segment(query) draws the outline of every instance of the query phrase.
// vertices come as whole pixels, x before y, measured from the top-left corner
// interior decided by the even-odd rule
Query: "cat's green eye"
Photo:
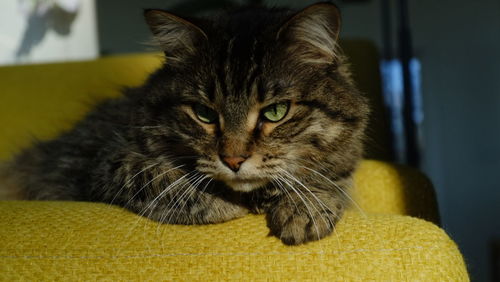
[[[199,120],[205,123],[211,124],[216,122],[218,118],[218,113],[212,109],[206,106],[200,104],[196,104],[193,106],[193,110],[195,114]]]
[[[263,116],[269,121],[273,122],[277,122],[284,118],[286,115],[288,111],[289,105],[289,103],[285,102],[280,102],[282,103],[278,103],[267,106],[263,111]]]

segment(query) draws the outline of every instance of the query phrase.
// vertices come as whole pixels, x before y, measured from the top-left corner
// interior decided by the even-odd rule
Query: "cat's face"
[[[214,26],[207,22],[201,28],[165,12],[151,11],[146,14],[149,24],[167,53],[166,66],[151,78],[147,86],[150,93],[143,113],[147,124],[162,125],[143,132],[147,137],[147,144],[152,152],[167,155],[181,163],[193,163],[192,168],[212,178],[223,182],[236,191],[250,191],[275,181],[305,172],[308,168],[319,169],[323,166],[347,158],[359,158],[361,151],[360,136],[366,120],[367,111],[364,99],[359,96],[342,64],[343,60],[337,48],[338,16],[335,11],[314,9],[268,23],[256,24],[252,32],[245,28],[244,14],[237,24],[228,19],[227,26]]]

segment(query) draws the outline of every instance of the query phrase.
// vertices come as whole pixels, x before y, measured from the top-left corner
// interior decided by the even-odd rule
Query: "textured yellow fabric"
[[[364,212],[407,215],[421,218],[439,224],[439,217],[435,193],[431,182],[421,173],[414,169],[405,166],[392,164],[384,162],[372,160],[365,160],[360,165],[355,174],[355,186],[353,197]]]
[[[118,280],[193,280],[214,281],[224,279],[251,281],[255,280],[298,281],[308,280],[321,281],[364,281],[368,280],[389,281],[468,281],[462,258],[455,245],[442,230],[431,223],[407,216],[369,214],[365,217],[357,212],[348,212],[338,225],[335,234],[320,241],[300,246],[284,246],[276,237],[269,236],[264,217],[252,215],[221,224],[197,226],[160,225],[118,208],[102,204],[71,202],[0,202],[0,278],[6,281],[22,280],[93,280],[97,279]]]
[[[52,138],[63,130],[70,128],[73,123],[81,118],[93,104],[102,99],[119,95],[122,86],[135,86],[140,85],[148,74],[154,70],[161,64],[162,60],[158,53],[120,56],[112,56],[92,61],[0,67],[0,159],[4,159],[28,144],[32,136],[42,139]]]

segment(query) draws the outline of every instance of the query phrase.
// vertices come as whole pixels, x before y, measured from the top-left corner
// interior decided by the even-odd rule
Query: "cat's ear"
[[[318,3],[310,6],[297,13],[281,26],[277,34],[278,40],[284,40],[287,49],[292,57],[296,58],[306,63],[333,63],[337,59],[338,53],[338,38],[340,30],[341,20],[339,9],[334,4],[328,3]]]
[[[165,53],[168,59],[173,63],[177,61],[183,61],[188,56],[195,54],[199,45],[199,43],[207,39],[207,35],[198,27],[192,23],[182,18],[162,10],[155,10],[152,9],[144,11],[144,17],[152,32],[157,43]]]

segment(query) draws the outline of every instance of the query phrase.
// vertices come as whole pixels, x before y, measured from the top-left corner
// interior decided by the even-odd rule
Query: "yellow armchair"
[[[0,201],[0,280],[198,280],[284,280],[343,281],[347,280],[420,281],[469,281],[463,259],[455,243],[438,226],[437,205],[430,182],[415,170],[379,161],[363,161],[356,173],[354,198],[357,203],[339,223],[333,235],[319,241],[299,246],[285,246],[276,238],[270,235],[263,215],[253,215],[221,224],[198,226],[161,225],[117,207],[98,203],[68,202]],[[158,54],[140,54],[111,57],[88,62],[6,67],[0,68],[0,159],[5,159],[28,144],[32,135],[42,139],[53,137],[83,116],[92,100],[118,95],[120,85],[138,85],[160,62]]]

